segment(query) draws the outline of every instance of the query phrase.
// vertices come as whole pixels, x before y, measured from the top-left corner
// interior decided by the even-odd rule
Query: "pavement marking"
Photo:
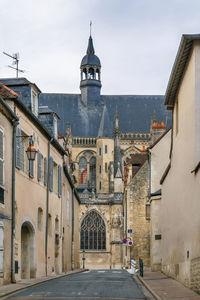
[[[112,271],[112,273],[121,274],[123,272],[119,271]]]
[[[104,270],[100,271],[96,271],[99,273],[105,273],[107,271],[102,271]]]

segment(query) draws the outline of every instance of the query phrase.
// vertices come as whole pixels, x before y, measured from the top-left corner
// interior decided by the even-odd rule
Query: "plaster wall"
[[[170,152],[171,140],[171,131],[170,129],[156,145],[151,149],[150,148],[151,170],[151,193],[154,193],[161,189],[160,180],[162,176],[170,161],[169,156]]]
[[[16,224],[15,247],[15,260],[19,262],[19,271],[16,275],[17,280],[21,280],[21,229],[24,222],[30,224],[33,229],[34,241],[33,249],[34,261],[34,268],[33,277],[37,277],[45,275],[45,235],[46,213],[46,198],[47,188],[43,182],[38,182],[37,177],[37,157],[34,163],[34,178],[30,178],[26,173],[16,168],[16,205],[15,209],[16,213]],[[49,213],[51,217],[51,230],[49,230],[48,239],[47,264],[48,268],[48,274],[61,271],[61,258],[62,260],[61,251],[62,247],[61,246],[62,239],[61,238],[61,203],[62,199],[58,197],[57,193],[53,192],[49,192]],[[22,111],[16,108],[17,115],[20,116],[20,125],[22,130],[28,135],[33,135],[36,149],[40,151],[44,157],[47,157],[48,145],[48,141],[27,117],[23,113]],[[62,155],[51,145],[50,154],[58,165],[62,165]],[[38,208],[42,209],[41,229],[38,228]],[[55,243],[55,222],[56,218],[58,223],[58,244]]]
[[[4,190],[4,204],[0,204],[0,213],[7,218],[0,218],[1,225],[0,225],[2,229],[0,233],[3,233],[3,254],[1,251],[0,262],[3,267],[3,272],[0,272],[0,285],[7,284],[10,282],[11,278],[10,279],[11,269],[11,220],[12,214],[11,216],[12,204],[12,145],[13,127],[9,120],[0,112],[0,128],[3,132],[4,146],[3,153],[4,151],[4,184],[2,187]]]
[[[161,214],[161,196],[154,196],[156,197],[151,197],[151,213],[150,218],[151,216],[150,225],[150,260],[151,270],[154,271],[161,270],[162,255],[161,252],[162,233],[161,228],[162,223]],[[160,236],[160,238],[157,237]]]
[[[200,84],[196,81],[199,77],[200,68],[198,56],[200,52],[200,44],[196,42],[185,71],[177,97],[175,107],[173,113],[174,120],[173,133],[173,149],[171,163],[171,168],[162,186],[162,204],[161,208],[162,230],[162,270],[167,274],[178,279],[184,284],[200,291],[200,282],[196,273],[200,266],[199,262],[200,244],[200,220],[198,212],[200,208],[199,196],[200,192],[199,179],[200,181],[200,173],[190,173],[196,166],[195,152],[199,149],[195,147],[196,139],[199,139],[199,131],[194,130],[199,122],[199,115],[195,115],[196,103],[197,100],[199,104],[199,99],[196,99],[196,95],[199,95],[200,89]],[[175,108],[178,104],[178,109]]]

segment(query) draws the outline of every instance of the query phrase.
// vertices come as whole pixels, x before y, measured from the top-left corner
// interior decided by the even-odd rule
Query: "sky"
[[[102,94],[129,94],[164,95],[170,74],[176,55],[182,34],[191,33],[200,33],[200,0],[74,0],[0,0],[0,78],[16,77],[16,72],[7,66],[12,64],[12,59],[2,53],[5,52],[10,54],[19,53],[19,68],[26,71],[19,76],[24,77],[36,84],[42,92],[59,93],[80,93],[80,62],[86,52],[90,30],[90,19],[92,23],[92,35],[96,54],[100,59],[102,67],[101,73],[102,89]]]

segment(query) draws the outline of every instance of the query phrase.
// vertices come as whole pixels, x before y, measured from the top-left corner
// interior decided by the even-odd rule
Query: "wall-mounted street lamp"
[[[35,147],[34,148],[34,143],[31,135],[29,138],[29,145],[26,151],[27,155],[29,161],[34,161],[36,156],[37,151]]]

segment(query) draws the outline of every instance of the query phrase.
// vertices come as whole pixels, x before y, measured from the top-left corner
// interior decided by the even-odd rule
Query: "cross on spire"
[[[92,25],[92,21],[90,21],[90,35],[91,37]]]

